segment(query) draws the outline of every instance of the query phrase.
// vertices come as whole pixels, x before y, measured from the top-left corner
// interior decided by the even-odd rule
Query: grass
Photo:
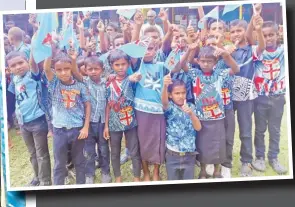
[[[29,159],[29,155],[23,139],[17,134],[15,130],[11,130],[10,135],[13,146],[10,150],[9,155],[10,166],[11,186],[14,187],[24,187],[30,182],[33,177],[33,171]],[[287,129],[288,125],[286,114],[286,107],[283,117],[281,131],[280,152],[279,157],[279,161],[289,170],[288,133]],[[237,178],[239,177],[240,159],[240,145],[238,124],[236,122],[235,140],[233,152],[233,162],[232,177]],[[130,167],[131,161],[129,161],[121,166],[122,177],[124,182],[132,182],[133,177],[131,168]],[[267,168],[265,172],[261,172],[253,171],[253,176],[277,176],[276,172],[267,164]],[[50,136],[49,140],[49,146],[51,158],[52,169],[54,165],[52,145],[52,139]],[[163,164],[160,171],[162,181],[167,179],[166,173],[165,166]],[[95,183],[100,183],[100,169],[97,169],[96,174],[96,178]],[[196,165],[195,171],[196,171],[195,175],[197,179],[199,173],[199,169]],[[266,149],[268,149],[268,131],[265,136],[266,138]],[[70,180],[70,184],[74,184],[76,182],[74,180]],[[253,148],[253,153],[255,153],[254,146]],[[253,136],[254,134],[254,125],[253,127]],[[122,147],[122,152],[124,151],[124,147]],[[114,178],[112,174],[113,180],[114,182]],[[254,120],[251,121],[254,123]]]

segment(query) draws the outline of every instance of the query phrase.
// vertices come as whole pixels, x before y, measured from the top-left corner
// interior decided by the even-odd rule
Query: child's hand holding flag
[[[99,21],[98,25],[97,23],[97,28],[99,32],[104,32],[105,31],[105,27],[102,21]]]
[[[80,30],[84,30],[84,24],[80,17],[78,17],[76,25]]]
[[[192,110],[187,104],[186,100],[185,98],[184,103],[182,107],[182,110],[187,114],[190,116],[194,115],[193,114],[193,111]]]
[[[159,13],[158,16],[163,22],[167,21],[168,19],[168,14],[167,13],[168,9],[164,10],[164,8],[161,8]]]
[[[165,75],[163,79],[164,87],[167,87],[172,84],[171,72],[169,72],[166,76]]]
[[[223,49],[218,47],[213,47],[215,48],[214,55],[214,56],[218,57],[221,56],[226,57],[224,56],[229,56],[230,55],[229,52]]]
[[[141,11],[139,10],[135,13],[134,17],[134,21],[136,25],[143,25],[144,23],[144,17]]]
[[[137,72],[138,73],[135,73],[129,76],[129,80],[132,82],[139,82],[141,80],[142,76],[141,74]]]

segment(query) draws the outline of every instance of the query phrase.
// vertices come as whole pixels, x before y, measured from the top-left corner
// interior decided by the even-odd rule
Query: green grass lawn
[[[13,146],[10,150],[9,158],[10,160],[10,169],[11,183],[12,187],[23,187],[29,183],[33,177],[33,173],[31,165],[29,159],[29,155],[26,147],[21,137],[17,134],[15,130],[12,130],[10,134],[11,139]],[[289,170],[288,141],[288,136],[287,127],[288,125],[286,113],[286,107],[282,122],[281,133],[280,151],[279,158],[280,162]],[[236,127],[234,148],[233,151],[233,162],[232,177],[239,178],[240,157],[239,153],[240,151],[240,147],[239,132],[238,127]],[[130,168],[131,161],[129,161],[121,166],[121,170],[124,182],[132,182],[133,177],[132,175],[132,171]],[[273,170],[267,163],[267,167],[266,172],[263,173],[254,171],[253,176],[278,176]],[[53,169],[53,162],[54,164],[52,149],[52,138],[49,138],[49,144],[52,166]],[[161,168],[161,179],[166,181],[166,172],[164,164]],[[100,183],[100,169],[97,169],[96,174],[96,183]],[[266,149],[268,149],[268,133],[266,133]],[[195,176],[197,177],[199,173],[199,169],[196,165],[196,172]],[[71,180],[70,184],[74,184],[74,180]],[[253,135],[254,133],[254,126],[253,128]],[[122,152],[124,149],[122,147]],[[254,147],[253,152],[254,154]]]

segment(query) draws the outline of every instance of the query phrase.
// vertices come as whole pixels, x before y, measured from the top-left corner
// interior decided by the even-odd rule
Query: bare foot
[[[117,177],[115,180],[116,183],[121,183],[122,182],[122,178],[121,177]]]
[[[47,136],[48,138],[53,136],[52,132],[50,131],[49,131]]]
[[[135,177],[133,180],[135,182],[140,182],[140,178]]]
[[[148,175],[144,175],[143,181],[150,181],[150,176]]]
[[[160,181],[160,178],[158,174],[154,174],[153,177],[153,181]]]

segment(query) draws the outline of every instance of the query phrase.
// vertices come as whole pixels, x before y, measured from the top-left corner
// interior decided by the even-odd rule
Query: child
[[[42,185],[40,186],[51,185],[51,169],[47,138],[48,130],[44,109],[41,102],[40,103],[42,93],[41,92],[40,73],[33,60],[31,66],[30,66],[24,53],[17,51],[13,51],[6,56],[6,60],[9,68],[14,75],[9,91],[16,95],[16,114],[21,130],[21,135],[23,138],[30,154],[30,158],[34,172],[34,179],[31,181],[30,186],[35,186]]]
[[[107,84],[107,100],[104,136],[107,141],[110,137],[111,151],[111,155],[112,165],[115,177],[117,183],[122,181],[120,169],[120,161],[121,143],[123,132],[127,141],[127,148],[129,149],[132,161],[134,179],[135,183],[140,181],[141,162],[137,132],[137,121],[134,110],[134,92],[131,80],[135,82],[138,78],[136,74],[134,76],[134,80],[133,80],[127,76],[127,70],[130,64],[130,59],[125,53],[119,50],[112,50],[108,59],[109,63],[116,74],[115,76],[108,79]]]
[[[88,139],[87,138],[85,143],[86,167],[86,184],[94,184],[95,170],[96,146],[97,144],[98,148],[98,152],[100,160],[100,167],[102,171],[101,176],[102,174],[101,181],[103,183],[107,183],[111,182],[110,169],[109,146],[107,140],[103,139],[103,134],[105,119],[105,113],[106,101],[105,96],[106,92],[105,83],[105,79],[102,79],[101,76],[103,72],[103,64],[97,56],[93,56],[85,58],[85,70],[89,77],[83,76],[77,71],[76,67],[73,67],[73,74],[79,81],[84,82],[89,90],[90,94],[91,107],[90,128]],[[74,59],[75,61],[75,55],[73,55]]]
[[[9,31],[8,34],[8,38],[10,42],[10,44],[14,47],[13,50],[16,51],[24,52],[28,61],[30,58],[30,50],[29,46],[24,43],[23,39],[23,32],[20,28],[16,27],[12,27]]]
[[[195,100],[197,115],[201,121],[202,128],[198,134],[197,145],[199,154],[198,158],[201,164],[201,171],[199,177],[201,179],[207,178],[206,168],[206,164],[214,164],[214,169],[213,178],[221,178],[219,165],[225,161],[226,155],[226,147],[224,117],[225,117],[224,108],[222,97],[222,87],[224,83],[228,78],[229,74],[233,74],[239,71],[239,67],[230,55],[222,48],[206,46],[201,48],[198,57],[199,68],[195,69],[193,68],[189,70],[189,75],[193,82],[194,87],[193,89]],[[218,61],[219,55],[224,59]]]
[[[266,168],[265,163],[265,149],[264,138],[266,130],[268,127],[269,135],[269,142],[268,161],[272,168],[279,174],[283,174],[287,172],[284,166],[282,166],[278,160],[281,122],[284,111],[285,99],[285,76],[284,53],[284,45],[279,44],[278,27],[274,22],[264,22],[262,29],[266,44],[266,49],[262,54],[261,60],[256,62],[255,65],[256,70],[254,82],[258,93],[258,97],[254,102],[255,130],[255,137],[254,141],[256,152],[256,159],[252,164],[253,168],[259,171],[265,171]]]
[[[252,120],[253,108],[253,100],[257,97],[257,93],[253,82],[254,76],[254,66],[253,61],[257,60],[253,57],[259,57],[262,53],[265,47],[263,35],[261,29],[262,24],[264,20],[258,15],[253,16],[248,29],[254,27],[257,33],[258,41],[258,46],[254,46],[250,45],[246,42],[246,36],[247,22],[243,20],[235,20],[230,23],[230,36],[231,40],[237,47],[237,48],[232,55],[235,60],[240,65],[240,72],[235,75],[233,86],[233,96],[234,108],[237,112],[237,116],[240,134],[241,146],[240,155],[242,164],[240,173],[242,177],[248,176],[252,176],[252,165],[251,167],[252,159],[252,122],[249,120]]]
[[[186,104],[186,86],[184,82],[180,80],[172,80],[170,74],[169,74],[164,77],[164,85],[162,93],[162,100],[165,116],[167,120],[166,139],[166,153],[165,157],[167,174],[168,180],[177,180],[194,179],[196,150],[195,142],[196,138],[196,131],[199,131],[201,128],[201,124],[198,118],[196,117],[193,104]]]
[[[53,175],[55,185],[64,185],[67,172],[66,166],[68,155],[68,145],[71,144],[71,154],[76,173],[76,184],[85,184],[85,158],[83,152],[85,140],[88,136],[89,125],[91,109],[89,98],[89,92],[84,84],[76,81],[72,77],[71,69],[72,67],[72,60],[65,54],[62,53],[54,59],[54,63],[55,75],[51,68],[51,58],[47,58],[44,63],[44,68],[46,76],[49,82],[49,90],[52,97],[52,108],[53,140],[53,150],[55,163]]]

